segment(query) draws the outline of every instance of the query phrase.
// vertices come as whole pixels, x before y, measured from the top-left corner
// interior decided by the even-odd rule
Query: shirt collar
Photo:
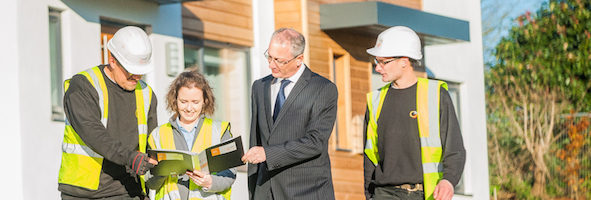
[[[175,121],[177,126],[179,130],[184,130],[188,132],[192,130],[186,130],[181,126],[180,121],[180,116],[177,116],[176,120]],[[194,125],[193,129],[196,129],[199,124],[199,123],[202,119],[204,116],[205,115],[200,115],[200,116],[197,121]]]
[[[288,78],[286,78],[286,79],[291,81],[292,83],[296,83],[299,79],[303,73],[305,68],[308,67],[304,64],[301,65],[298,70],[295,74]],[[273,83],[277,83],[284,79],[285,78],[275,78],[273,81]]]

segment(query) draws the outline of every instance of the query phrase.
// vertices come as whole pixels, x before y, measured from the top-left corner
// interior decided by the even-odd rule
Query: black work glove
[[[134,155],[130,161],[130,164],[126,168],[128,172],[129,173],[135,176],[136,175],[143,175],[149,170],[155,166],[153,164],[149,162],[149,158],[148,154],[143,153],[139,152],[135,152],[137,153]]]

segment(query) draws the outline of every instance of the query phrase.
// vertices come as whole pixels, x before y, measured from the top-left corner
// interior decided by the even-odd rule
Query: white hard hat
[[[151,72],[153,69],[151,62],[152,49],[150,41],[147,34],[140,28],[133,26],[126,26],[126,27],[119,29],[109,41],[107,45],[108,49],[127,71],[132,74],[142,75]]]
[[[411,29],[407,27],[403,26],[395,26],[388,29],[379,34],[376,43],[375,47],[366,50],[368,54],[378,57],[408,57],[419,61],[422,57],[421,48],[421,43],[419,38],[417,34]]]

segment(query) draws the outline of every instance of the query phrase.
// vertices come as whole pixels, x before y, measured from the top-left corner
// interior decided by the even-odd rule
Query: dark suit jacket
[[[249,195],[251,199],[270,199],[272,193],[273,200],[294,199],[314,200],[319,199],[334,199],[334,193],[331,172],[331,167],[328,152],[328,141],[334,125],[337,111],[337,88],[332,82],[310,70],[306,67],[287,98],[275,122],[272,118],[270,85],[274,78],[270,75],[254,82],[252,88],[252,117],[250,139],[250,147],[257,146],[264,146],[267,161],[257,165],[249,164],[248,169]]]

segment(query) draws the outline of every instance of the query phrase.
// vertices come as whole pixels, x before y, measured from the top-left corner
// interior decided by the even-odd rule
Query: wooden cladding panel
[[[213,22],[222,23],[233,26],[248,29],[252,28],[252,20],[250,16],[242,15],[235,14],[211,9],[206,9],[202,7],[198,6],[185,6],[186,9],[183,9],[183,17],[191,19],[195,19],[197,16],[193,13],[199,13],[198,18],[205,21],[209,21]]]
[[[331,162],[333,167],[336,167],[346,169],[356,169],[362,167],[363,167],[363,159],[361,155],[359,154],[354,154],[347,152],[337,151],[333,151],[329,153],[330,155]]]
[[[252,0],[223,0],[225,1],[238,3],[246,5],[252,5]]]
[[[361,200],[365,199],[365,196],[363,195],[358,194],[354,193],[337,193],[339,194],[335,194],[335,198],[339,200]]]
[[[192,36],[208,40],[218,41],[223,42],[227,42],[244,46],[252,46],[252,30],[237,27],[225,24],[208,21],[204,21],[196,19],[183,19],[183,34]]]
[[[276,0],[275,2],[274,0],[275,13],[292,12],[300,12],[301,4],[301,2],[296,0]]]
[[[214,10],[240,15],[244,15],[250,17],[252,17],[252,5],[250,4],[246,4],[240,3],[236,1],[230,1],[210,0],[205,0],[201,1],[195,1],[183,3],[183,6],[187,7],[190,6],[199,7],[207,9]],[[199,13],[195,13],[193,14],[199,15]]]
[[[302,13],[304,13],[301,8],[301,0],[274,0],[275,22],[275,29],[283,27],[292,28],[302,33]]]
[[[227,1],[207,0],[203,1],[199,1],[183,3],[182,20],[183,18],[183,34],[207,40],[236,44],[242,46],[253,46],[252,4],[251,1],[243,0],[231,0]]]
[[[387,3],[406,7],[415,9],[420,10],[422,9],[422,0],[376,0],[378,1]],[[317,1],[321,4],[342,3],[361,2],[365,2],[370,0],[319,0]]]
[[[292,23],[301,24],[301,17],[300,13],[296,12],[283,12],[281,13],[277,13],[275,17],[276,19],[280,19],[281,20],[281,24],[286,24]],[[276,27],[279,28],[284,26],[280,25]],[[276,25],[278,25],[277,23],[276,21]]]
[[[362,195],[364,194],[364,190],[363,181],[362,181],[358,184],[359,183],[354,183],[350,181],[334,181],[333,179],[334,191],[335,189],[335,194],[345,193]],[[349,174],[336,175],[335,173],[334,176],[346,176]]]
[[[363,182],[363,170],[355,169],[347,169],[335,167],[333,167],[332,172],[334,181],[354,182]]]

